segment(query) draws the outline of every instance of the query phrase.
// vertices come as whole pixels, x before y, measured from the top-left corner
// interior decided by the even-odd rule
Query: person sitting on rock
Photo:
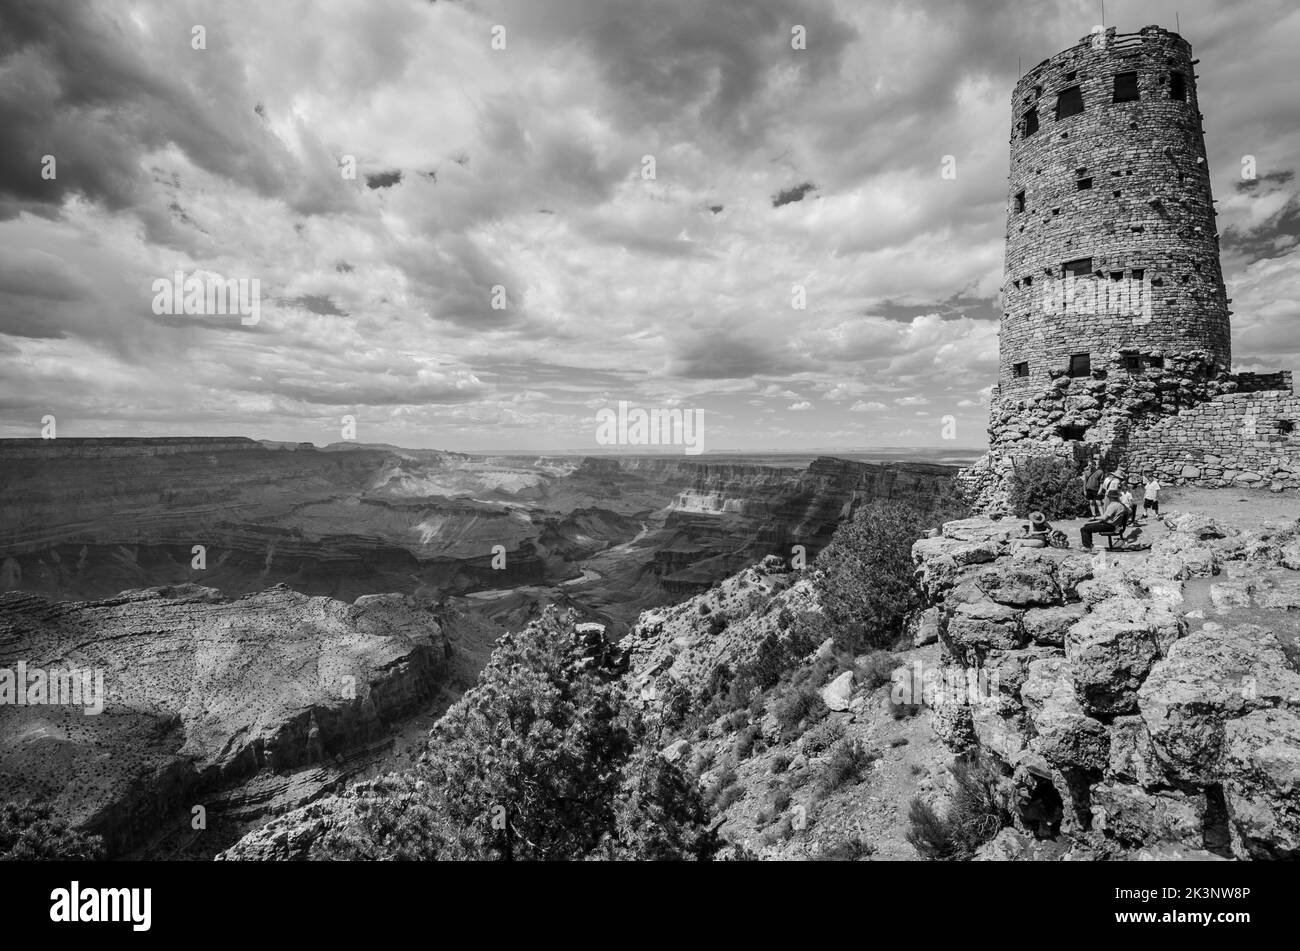
[[[1085,550],[1093,550],[1092,535],[1096,533],[1110,534],[1115,533],[1122,533],[1127,520],[1127,511],[1120,499],[1120,493],[1113,489],[1106,493],[1106,505],[1100,519],[1089,522],[1082,526],[1080,530],[1081,547]]]
[[[1048,546],[1048,538],[1052,528],[1041,511],[1035,511],[1030,514],[1028,524],[1023,527],[1020,543],[1022,547],[1034,547],[1039,548]]]

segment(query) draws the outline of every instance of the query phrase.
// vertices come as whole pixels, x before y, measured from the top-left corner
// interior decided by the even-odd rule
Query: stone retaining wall
[[[1243,486],[1300,487],[1300,398],[1286,390],[1226,394],[1131,434],[1125,466],[1130,476],[1154,470],[1166,484],[1194,484],[1214,487]]]

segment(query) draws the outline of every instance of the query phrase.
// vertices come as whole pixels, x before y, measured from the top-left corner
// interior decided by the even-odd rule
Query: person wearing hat
[[[1127,510],[1120,500],[1120,492],[1116,489],[1112,489],[1106,492],[1106,503],[1100,519],[1086,523],[1080,530],[1081,547],[1086,550],[1092,550],[1092,535],[1098,532],[1106,534],[1122,531],[1127,519]]]
[[[1025,547],[1048,547],[1048,538],[1051,527],[1042,512],[1036,511],[1029,514],[1029,523],[1024,527],[1021,545]]]

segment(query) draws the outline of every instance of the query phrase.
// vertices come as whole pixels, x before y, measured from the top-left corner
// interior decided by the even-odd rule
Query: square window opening
[[[1058,95],[1056,117],[1058,121],[1084,112],[1084,103],[1080,86],[1074,86],[1060,91]]]
[[[1069,365],[1069,376],[1072,378],[1080,378],[1089,376],[1091,373],[1090,354],[1086,353],[1074,354],[1070,356]]]
[[[1076,180],[1076,190],[1088,190],[1092,188],[1093,184],[1093,177],[1085,177]]]
[[[1025,211],[1025,191],[1023,189],[1014,196],[1014,211],[1018,213]]]
[[[1018,378],[1027,378],[1029,375],[1029,367],[1028,362],[1018,362],[1013,365],[1013,377]]]
[[[1085,277],[1091,275],[1093,270],[1092,263],[1092,258],[1088,257],[1065,262],[1062,266],[1064,276]]]
[[[1170,76],[1170,99],[1178,101],[1186,101],[1186,75],[1180,72],[1173,72]]]
[[[1114,78],[1113,102],[1119,103],[1139,100],[1138,75],[1136,71],[1117,73]]]
[[[1036,108],[1031,108],[1025,113],[1024,120],[1024,136],[1027,137],[1038,131],[1039,125],[1038,113]]]

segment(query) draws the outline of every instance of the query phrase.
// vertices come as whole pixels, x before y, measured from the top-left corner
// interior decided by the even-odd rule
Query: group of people
[[[1133,489],[1138,486],[1126,484],[1124,476],[1112,470],[1097,468],[1089,473],[1084,482],[1085,494],[1092,519],[1080,528],[1081,545],[1085,550],[1092,549],[1092,535],[1123,533],[1129,525],[1141,525],[1141,519]],[[1161,484],[1153,473],[1144,473],[1141,485],[1143,495],[1142,514],[1150,512],[1158,516]]]

